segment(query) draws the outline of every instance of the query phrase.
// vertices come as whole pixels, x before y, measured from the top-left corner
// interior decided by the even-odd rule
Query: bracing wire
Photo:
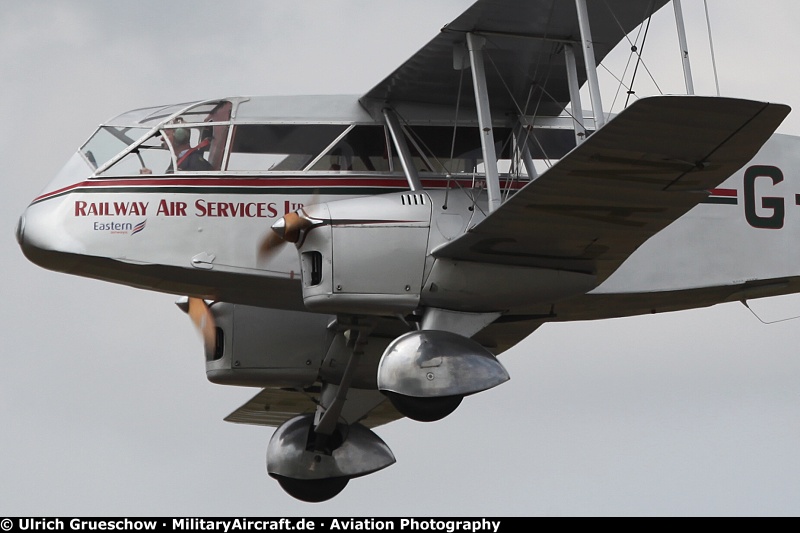
[[[618,77],[604,64],[600,64],[609,74],[617,80],[618,84],[614,99],[609,110],[613,110],[616,104],[621,88],[625,88],[627,92],[628,98],[635,93],[633,90],[633,82],[635,78],[635,73],[631,79],[631,85],[629,86],[624,83],[624,80],[630,67],[633,56],[636,55],[637,59],[637,64],[640,59],[638,44],[644,27],[640,24],[635,40],[631,42],[630,38],[626,33],[625,37],[630,45],[630,52],[622,75]],[[617,19],[617,23],[622,29],[622,27]],[[616,15],[612,14],[616,21]]]
[[[637,61],[631,81],[630,86],[633,87],[639,65],[643,67],[649,76],[659,93],[663,93],[649,68],[643,60],[642,56],[649,29],[650,24],[654,11],[654,5],[651,1],[648,8],[649,14],[645,29],[641,47],[637,48],[625,31],[616,14],[606,0],[605,5],[617,24],[623,32],[624,36],[628,41],[631,46],[631,51],[637,54]],[[625,107],[627,107],[632,93],[630,91],[626,100]],[[637,41],[638,43],[638,34]]]
[[[516,100],[513,93],[508,85],[499,68],[496,64],[491,54],[487,54],[487,58],[497,74],[503,86],[510,97],[518,112],[521,116],[525,116],[525,113]],[[533,117],[535,117],[542,100],[545,95],[554,102],[558,101],[549,94],[543,86],[539,85],[538,87],[540,91],[539,99],[535,108]],[[545,157],[547,162],[549,159],[544,148],[537,138],[535,134],[531,133],[530,134],[536,142]],[[573,118],[572,113],[566,112]],[[550,70],[548,70],[548,80]]]
[[[766,325],[770,325],[793,320],[800,318],[800,316],[796,316],[772,321],[765,321],[754,312],[750,307],[745,299],[742,299],[741,302],[756,318],[760,322]]]
[[[652,14],[648,19],[645,29],[641,47],[636,51],[638,59],[632,76],[630,85],[631,89],[626,99],[625,106],[627,108],[630,98],[633,93],[632,87],[633,88],[636,77],[638,70],[639,65],[643,64],[642,57],[644,47],[647,41],[647,37],[652,17]],[[653,80],[660,93],[662,92],[653,78]],[[647,69],[646,65],[643,66]],[[651,76],[652,79],[652,73]]]
[[[456,102],[455,117],[453,131],[453,135],[451,143],[450,160],[451,164],[454,157],[455,146],[457,134],[460,107],[462,91],[463,80],[464,74],[465,69],[463,67],[460,72],[459,84],[457,98]],[[449,175],[452,169],[446,169]]]
[[[618,83],[617,91],[616,91],[614,100],[612,102],[610,108],[613,110],[622,87],[626,89],[628,95],[635,94],[631,86],[625,85],[624,78],[627,73],[630,61],[631,54],[629,61],[625,68],[621,77],[617,77],[610,69],[603,64],[600,65],[603,69],[611,75]]]
[[[455,116],[449,163],[450,169],[445,169],[447,173],[447,181],[443,208],[447,209],[449,198],[449,193],[452,170],[452,164],[454,156],[458,124],[463,82],[464,72],[465,68],[462,68],[460,74],[459,85],[455,112]]]

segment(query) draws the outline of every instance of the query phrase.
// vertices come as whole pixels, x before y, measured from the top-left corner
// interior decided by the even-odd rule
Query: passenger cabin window
[[[321,153],[335,141],[346,129],[346,125],[253,124],[235,125],[227,166],[227,171],[302,171]]]
[[[418,171],[441,174],[474,173],[484,173],[480,128],[463,126],[456,128],[445,126],[406,126],[406,140],[412,155],[412,159]],[[511,128],[495,128],[493,131],[497,156],[500,161],[511,159],[513,150],[513,137]],[[507,169],[508,165],[499,165]]]
[[[386,172],[401,168],[398,160],[391,161],[392,148],[387,142],[388,137],[384,126],[376,125],[357,125],[312,165],[308,170],[317,171],[351,171],[374,172]]]

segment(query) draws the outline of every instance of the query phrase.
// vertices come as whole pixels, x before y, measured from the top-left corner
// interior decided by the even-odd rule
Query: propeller
[[[278,253],[286,242],[278,233],[271,231],[265,237],[262,241],[258,249],[257,255],[258,265],[262,265],[267,262]]]
[[[192,320],[195,326],[200,333],[203,339],[205,349],[207,353],[213,353],[216,348],[216,326],[214,318],[207,303],[203,299],[195,297],[188,297],[177,300],[176,305],[188,314]]]
[[[275,222],[271,227],[272,231],[267,234],[261,242],[258,251],[258,263],[261,264],[265,263],[275,256],[287,242],[296,244],[302,240],[306,231],[318,224],[318,222],[308,216],[302,207],[296,211],[287,214]],[[318,203],[319,195],[315,190],[308,205],[313,205]]]

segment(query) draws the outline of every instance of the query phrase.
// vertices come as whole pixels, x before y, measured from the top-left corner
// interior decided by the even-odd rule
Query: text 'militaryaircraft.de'
[[[640,62],[642,28],[669,0],[478,0],[400,67],[362,96],[234,97],[132,110],[100,126],[21,216],[16,236],[26,257],[43,268],[175,295],[203,334],[207,377],[214,383],[256,388],[256,396],[226,417],[227,421],[276,427],[267,447],[267,470],[290,495],[305,501],[320,502],[336,496],[350,481],[394,464],[394,454],[373,429],[401,418],[432,422],[451,414],[464,398],[508,381],[501,355],[547,322],[601,319],[681,310],[800,291],[800,257],[794,232],[783,226],[800,197],[797,171],[800,139],[774,133],[789,112],[786,105],[694,93],[679,0],[673,2],[688,94],[637,98],[631,80],[624,81],[631,103],[615,115],[604,113],[597,66],[622,42]],[[582,88],[592,104],[583,111]]]

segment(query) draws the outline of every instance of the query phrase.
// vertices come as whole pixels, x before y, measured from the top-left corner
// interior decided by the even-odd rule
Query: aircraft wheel
[[[389,391],[384,391],[395,408],[405,416],[414,420],[424,422],[430,422],[439,420],[451,414],[461,403],[463,396],[427,397],[413,397],[404,395]]]
[[[327,478],[312,480],[306,480],[290,478],[278,475],[272,475],[278,482],[285,492],[299,500],[311,503],[317,503],[329,500],[340,493],[346,486],[350,479],[346,477]]]

